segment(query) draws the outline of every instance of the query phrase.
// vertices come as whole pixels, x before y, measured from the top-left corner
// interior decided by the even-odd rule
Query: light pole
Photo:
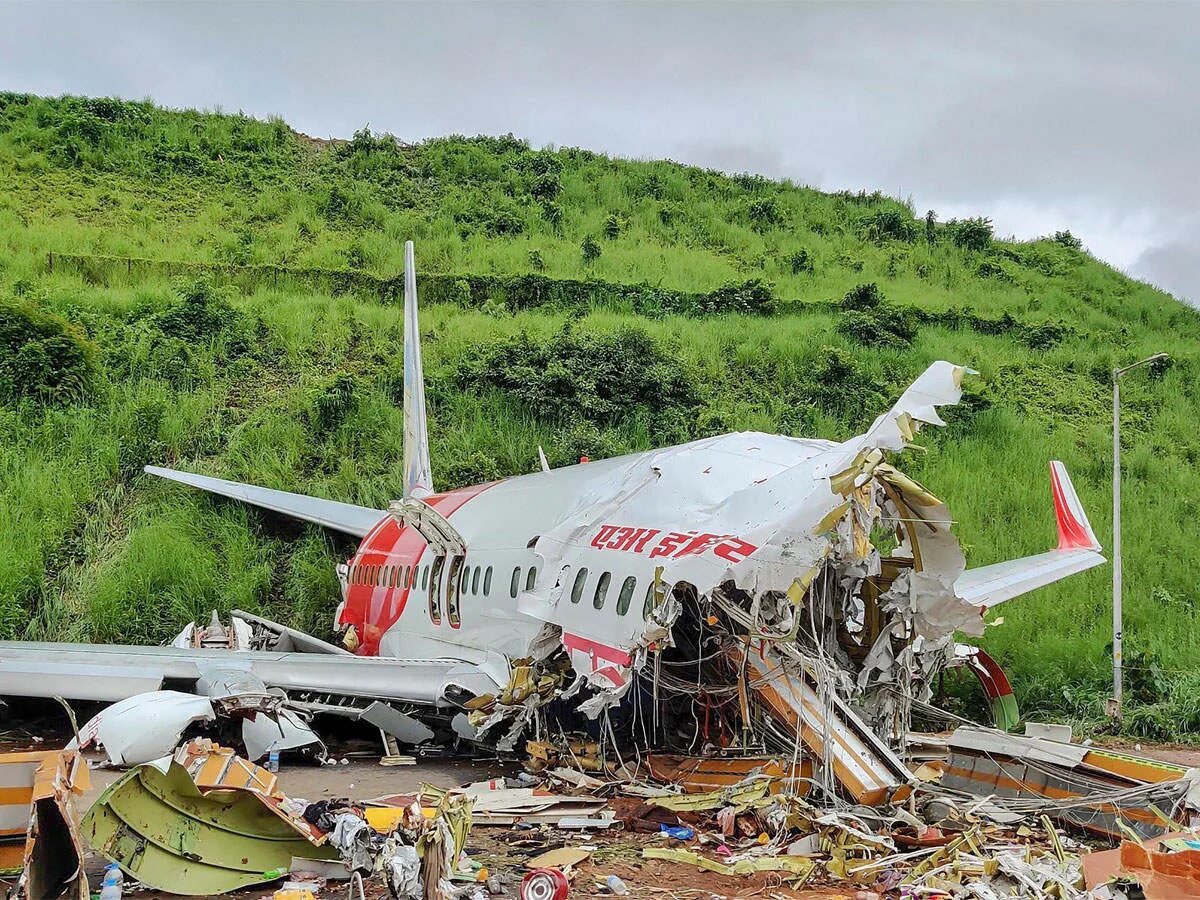
[[[1121,537],[1121,466],[1120,457],[1119,378],[1133,369],[1167,358],[1167,353],[1158,353],[1132,364],[1113,369],[1113,600],[1113,647],[1112,651],[1113,669],[1113,695],[1109,712],[1115,718],[1121,718],[1123,689],[1122,670],[1122,560]]]

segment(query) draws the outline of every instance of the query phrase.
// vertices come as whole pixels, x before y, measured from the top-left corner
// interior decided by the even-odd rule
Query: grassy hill
[[[1065,460],[1103,543],[1109,544],[1109,374],[1113,366],[1165,349],[1173,365],[1129,378],[1124,388],[1126,628],[1135,711],[1125,728],[1153,737],[1200,730],[1200,593],[1196,586],[1200,396],[1196,312],[1090,257],[1068,233],[1027,243],[996,240],[987,221],[940,222],[882,194],[823,193],[801,186],[662,162],[630,162],[571,148],[535,150],[517,138],[444,138],[411,145],[363,131],[347,142],[318,142],[292,132],[285,123],[118,101],[0,94],[0,635],[10,637],[159,642],[191,618],[240,605],[323,633],[335,602],[334,564],[349,548],[317,528],[296,527],[144,477],[149,461],[380,507],[399,493],[401,317],[394,290],[406,237],[418,242],[435,477],[442,488],[534,469],[539,443],[556,464],[745,428],[839,439],[861,430],[930,362],[942,357],[980,370],[946,429],[930,430],[901,465],[949,502],[971,565],[1045,550],[1054,539],[1046,460]],[[1094,719],[1109,683],[1110,571],[1106,566],[1008,605],[983,642],[1014,676],[1024,708]]]

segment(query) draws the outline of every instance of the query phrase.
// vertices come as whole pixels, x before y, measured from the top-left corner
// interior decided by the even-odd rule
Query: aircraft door
[[[445,585],[445,602],[447,617],[452,628],[457,628],[461,627],[460,606],[460,599],[463,585],[460,584],[460,578],[464,557],[459,555],[454,555],[450,559],[447,569]]]
[[[427,597],[429,617],[432,624],[441,625],[441,592],[440,579],[443,573],[446,556],[440,553],[434,556],[431,566],[427,588],[428,592]]]

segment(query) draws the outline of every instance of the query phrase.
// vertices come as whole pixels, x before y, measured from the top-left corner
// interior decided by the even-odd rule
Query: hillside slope
[[[1196,312],[1089,257],[1068,234],[1023,244],[995,240],[986,221],[938,223],[881,194],[827,194],[800,186],[661,162],[620,161],[577,149],[535,150],[515,138],[445,138],[410,146],[365,131],[342,143],[312,142],[275,120],[158,109],[146,103],[0,94],[0,635],[156,642],[212,608],[252,608],[320,632],[327,630],[336,590],[332,565],[348,549],[320,530],[294,527],[145,478],[139,468],[148,461],[379,506],[399,493],[401,314],[387,285],[400,271],[403,239],[417,240],[435,473],[439,488],[531,470],[539,443],[556,464],[742,428],[839,438],[861,429],[928,363],[942,357],[980,370],[947,428],[928,433],[902,466],[948,501],[971,565],[1042,551],[1054,539],[1046,461],[1065,460],[1103,543],[1109,544],[1109,374],[1113,366],[1165,349],[1173,365],[1129,378],[1124,389],[1126,632],[1137,711],[1126,727],[1153,736],[1200,730],[1197,508],[1200,503]],[[1094,718],[1109,682],[1110,572],[1107,566],[1008,605],[983,642],[1010,669],[1025,707]],[[123,257],[201,264],[189,278]],[[323,278],[294,277],[260,265],[328,270]]]

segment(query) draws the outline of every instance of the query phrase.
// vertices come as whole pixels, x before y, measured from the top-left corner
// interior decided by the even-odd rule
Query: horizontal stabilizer
[[[350,504],[235,482],[222,479],[151,466],[145,466],[147,473],[188,485],[192,487],[251,504],[277,513],[313,523],[360,538],[364,537],[386,516],[383,512]]]
[[[1105,559],[1067,471],[1060,461],[1050,463],[1051,485],[1058,532],[1058,548],[1044,553],[966,570],[955,583],[955,593],[968,602],[985,609],[1054,582],[1104,563]]]

